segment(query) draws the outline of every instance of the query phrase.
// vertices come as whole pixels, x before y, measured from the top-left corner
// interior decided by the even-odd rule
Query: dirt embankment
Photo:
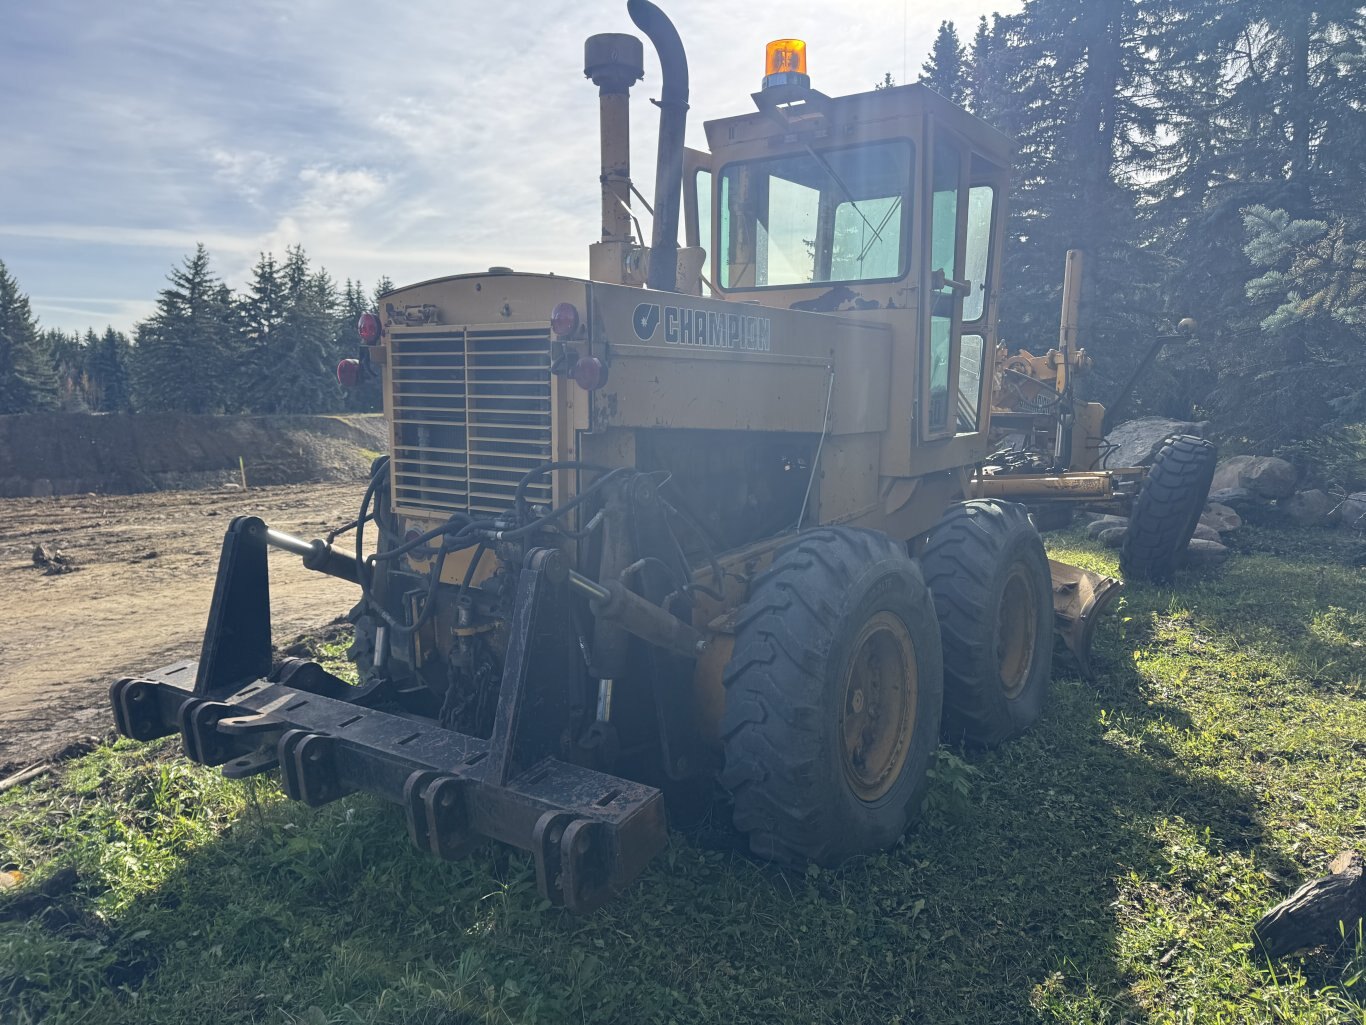
[[[244,462],[250,486],[362,479],[374,455],[387,447],[385,422],[379,416],[196,416],[181,414],[33,414],[0,416],[0,498],[88,494],[124,495],[150,491],[210,487],[240,480],[239,458]]]
[[[235,515],[258,514],[274,527],[311,539],[356,517],[363,489],[359,481],[241,490],[182,491],[123,496],[0,500],[0,767],[23,763],[79,734],[104,733],[111,725],[106,692],[113,679],[151,670],[180,658],[197,658],[210,604],[223,532]],[[273,634],[278,645],[345,614],[360,597],[356,586],[306,570],[298,558],[273,549],[269,556]],[[33,564],[33,551],[40,544],[69,558],[72,571],[50,574]]]

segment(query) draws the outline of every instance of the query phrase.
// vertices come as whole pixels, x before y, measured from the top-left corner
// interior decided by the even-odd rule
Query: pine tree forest
[[[1018,145],[1001,315],[1003,340],[1011,347],[1043,351],[1056,336],[1065,253],[1079,247],[1087,257],[1083,312],[1084,343],[1095,360],[1090,399],[1112,402],[1152,340],[1188,316],[1200,324],[1192,342],[1168,348],[1141,381],[1125,415],[1155,414],[1210,421],[1225,450],[1289,456],[1325,484],[1353,488],[1366,481],[1366,146],[1366,8],[1344,0],[1028,0],[1019,14],[980,20],[967,42],[953,21],[943,23],[919,80],[1012,135]]]
[[[288,248],[283,261],[262,253],[245,288],[235,293],[216,275],[209,252],[202,245],[171,270],[152,315],[137,325],[132,339],[111,327],[82,334],[40,329],[17,282],[0,261],[0,414],[49,411],[82,412],[298,413],[375,412],[382,402],[378,382],[372,379],[349,391],[342,388],[333,376],[337,362],[356,353],[356,321],[393,284],[385,278],[372,293],[350,278],[339,286],[325,270],[313,268],[302,246]]]
[[[961,26],[943,21],[919,80],[1005,131],[1017,145],[1001,322],[1006,345],[1043,352],[1056,339],[1064,257],[1074,247],[1086,252],[1083,341],[1095,361],[1088,399],[1112,402],[1154,338],[1189,316],[1200,325],[1192,341],[1168,346],[1141,380],[1124,412],[1209,421],[1224,450],[1285,455],[1326,486],[1366,487],[1366,26],[1364,8],[1347,0],[1026,0],[1020,12]],[[334,280],[296,245],[280,257],[263,253],[244,288],[228,289],[203,246],[171,270],[154,312],[129,339],[111,329],[78,336],[40,329],[17,282],[0,264],[0,412],[43,410],[179,410],[193,412],[316,412],[375,408],[379,389],[342,392],[330,369],[354,349],[354,318],[374,300],[358,282]]]

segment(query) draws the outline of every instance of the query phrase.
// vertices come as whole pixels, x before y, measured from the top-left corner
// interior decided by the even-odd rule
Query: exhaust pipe
[[[660,8],[647,0],[628,0],[628,13],[634,23],[650,40],[658,53],[662,74],[660,116],[653,225],[647,284],[652,289],[672,292],[677,290],[678,233],[689,88],[687,59],[681,40],[673,24]]]
[[[637,37],[624,34],[601,34],[590,37],[585,44],[585,75],[600,89],[600,114],[602,243],[627,242],[632,238],[629,97],[630,88],[643,77],[643,46]]]

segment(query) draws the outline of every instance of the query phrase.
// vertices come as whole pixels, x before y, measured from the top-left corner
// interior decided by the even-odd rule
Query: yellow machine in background
[[[630,881],[665,840],[664,794],[718,778],[731,794],[734,822],[760,857],[831,864],[894,843],[917,813],[939,740],[1001,744],[1040,716],[1051,677],[1054,625],[1084,662],[1089,628],[1116,582],[1050,561],[1023,505],[991,498],[982,466],[993,451],[996,323],[1011,143],[996,130],[920,85],[831,98],[812,88],[799,40],[771,43],[754,111],[707,122],[708,153],[684,150],[688,67],[677,31],[653,3],[630,0],[627,10],[661,56],[660,136],[650,245],[638,235],[632,210],[628,95],[643,75],[643,44],[629,34],[588,39],[584,71],[600,92],[602,236],[590,249],[588,280],[494,269],[397,288],[360,325],[363,365],[382,375],[392,439],[361,504],[354,554],[284,536],[247,517],[228,532],[203,659],[114,686],[120,728],[140,738],[180,729],[190,756],[242,775],[279,765],[289,794],[315,804],[364,788],[403,806],[414,843],[446,857],[490,836],[531,851],[546,898],[584,911]],[[310,662],[271,668],[263,554],[269,544],[300,552],[308,566],[358,582],[356,657],[366,683],[349,688]],[[378,532],[378,553],[361,558],[368,532]]]
[[[1205,439],[1180,434],[1166,439],[1152,467],[1110,466],[1106,435],[1111,415],[1102,404],[1082,400],[1077,384],[1092,367],[1092,360],[1079,345],[1079,317],[1083,260],[1080,250],[1067,253],[1059,344],[1040,356],[1023,349],[1012,355],[999,345],[992,383],[992,452],[977,472],[974,494],[1025,502],[1038,522],[1048,526],[1068,524],[1077,508],[1119,514],[1131,519],[1120,556],[1126,578],[1166,580],[1178,566],[1204,507],[1217,462],[1217,449]],[[1196,322],[1187,319],[1178,324],[1178,334],[1158,337],[1121,390],[1116,409],[1124,404],[1137,381],[1165,344],[1193,336]]]

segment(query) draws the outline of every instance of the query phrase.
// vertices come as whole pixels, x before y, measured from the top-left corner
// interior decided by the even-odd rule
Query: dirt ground
[[[311,539],[355,518],[364,485],[351,482],[230,490],[161,492],[133,495],[0,500],[0,768],[23,764],[77,736],[103,733],[111,727],[106,691],[112,680],[198,654],[212,593],[221,538],[233,516],[248,513],[262,516],[270,526]],[[277,646],[346,614],[359,597],[355,586],[304,569],[296,556],[270,551],[272,618]],[[34,565],[33,551],[41,543],[70,555],[76,570],[49,576]]]

